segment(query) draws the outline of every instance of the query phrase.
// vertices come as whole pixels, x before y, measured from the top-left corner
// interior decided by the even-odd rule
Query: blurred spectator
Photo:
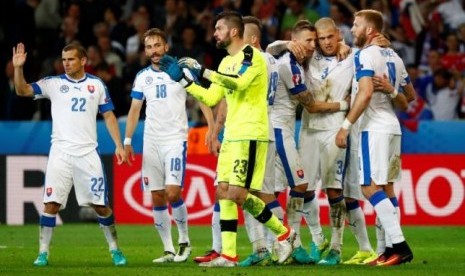
[[[58,39],[55,43],[54,47],[53,56],[61,56],[61,51],[65,45],[66,45],[76,40],[77,40],[78,27],[78,23],[75,18],[76,17],[70,16],[68,16],[63,19],[61,26],[61,31],[59,35]]]
[[[460,25],[457,30],[457,36],[459,40],[459,51],[461,52],[465,52],[465,23],[464,23]]]
[[[425,13],[420,8],[416,0],[400,0],[399,7],[400,16],[399,21],[399,25],[403,26],[403,28],[406,37],[410,40],[415,40],[417,35],[422,31],[425,25]]]
[[[251,15],[259,18],[263,26],[262,35],[262,42],[263,48],[270,43],[278,39],[278,35],[279,27],[280,23],[276,6],[278,1],[276,0],[253,0],[252,7],[251,5],[250,11]]]
[[[39,61],[53,56],[53,48],[49,46],[51,41],[56,41],[58,37],[58,31],[61,24],[62,20],[60,13],[60,5],[59,0],[31,0],[30,3],[34,3],[35,7],[34,17],[36,26],[36,33],[35,37],[37,54],[36,57]]]
[[[96,75],[96,69],[101,63],[105,63],[104,56],[103,58],[102,52],[99,46],[93,45],[92,45],[87,48],[87,63],[85,66],[85,71],[90,74]],[[109,74],[116,75],[114,66],[110,65],[108,65]]]
[[[413,42],[409,41],[402,26],[398,25],[398,26],[390,30],[389,33],[393,39],[391,46],[403,60],[405,64],[414,64],[415,62],[415,48]]]
[[[437,6],[436,11],[439,15],[446,31],[455,31],[459,25],[465,23],[465,12],[462,6],[461,0],[447,0],[441,1],[442,3]]]
[[[78,34],[79,40],[83,46],[87,47],[95,42],[94,40],[95,38],[93,34],[93,28],[96,23],[103,21],[103,13],[105,6],[105,1],[97,0],[86,0],[84,1],[79,1],[80,13],[80,19],[78,24],[79,32]]]
[[[121,8],[115,5],[111,5],[105,9],[104,14],[104,22],[107,24],[110,38],[111,40],[119,43],[122,47],[123,52],[124,54],[124,46],[126,42],[129,35],[129,31],[127,26],[124,22],[120,21],[121,19],[121,12],[122,14]]]
[[[104,59],[107,64],[114,68],[115,75],[122,78],[123,62],[121,58],[116,52],[113,48],[111,44],[110,37],[108,36],[100,36],[97,40],[98,47],[100,48],[102,55]]]
[[[288,0],[287,3],[287,8],[282,19],[281,24],[281,39],[288,40],[290,39],[289,32],[297,21],[302,19],[306,19],[313,23],[315,23],[320,17],[316,11],[308,8],[307,9],[306,4],[307,0]]]
[[[412,131],[416,131],[418,129],[418,125],[419,121],[424,120],[433,120],[433,114],[430,107],[428,103],[423,96],[418,93],[421,89],[422,81],[419,75],[419,71],[417,67],[413,65],[408,65],[407,69],[409,77],[415,89],[416,93],[415,100],[409,103],[407,111],[398,113],[398,116],[401,123],[402,124]]]
[[[14,69],[11,59],[6,65],[4,70],[5,74],[1,79],[0,83],[1,99],[0,120],[31,120],[36,109],[36,105],[32,98],[17,97],[15,89],[13,80],[14,74]]]
[[[434,120],[440,121],[458,119],[458,106],[461,95],[462,87],[457,86],[453,78],[451,73],[445,69],[441,69],[433,72],[433,83],[428,86],[426,93],[427,99],[430,104],[433,114]]]
[[[319,17],[329,17],[330,15],[330,11],[331,5],[329,0],[309,0],[307,6],[308,8],[316,11],[319,15]]]
[[[346,44],[352,46],[353,44],[353,37],[351,31],[351,27],[347,24],[346,19],[346,15],[348,14],[347,7],[342,4],[337,3],[339,2],[343,2],[348,4],[350,2],[346,1],[335,1],[330,7],[330,16],[335,22],[341,33],[341,36],[344,40]],[[353,9],[352,13],[356,11],[354,10]],[[350,6],[349,6],[349,8],[354,8]]]
[[[172,46],[170,50],[170,54],[179,58],[187,56],[194,58],[202,64],[204,64],[205,49],[200,41],[197,41],[196,33],[196,28],[191,25],[187,25],[182,31],[182,39],[180,42],[176,43]]]
[[[131,63],[138,58],[139,46],[140,48],[142,44],[143,35],[149,28],[149,19],[139,13],[135,13],[133,21],[134,21],[134,26],[136,33],[128,38],[126,44],[126,62]]]
[[[112,40],[110,34],[110,30],[109,25],[105,22],[99,22],[94,25],[93,32],[97,42],[100,37],[108,37],[109,49],[113,52],[120,56],[121,60],[125,60],[125,50],[124,46],[120,42],[116,40]],[[101,46],[102,50],[103,52],[103,46],[102,48]]]
[[[445,41],[447,51],[442,56],[440,61],[443,67],[451,71],[464,72],[465,68],[465,52],[459,52],[459,39],[455,33],[449,33],[446,38],[446,43]]]
[[[110,73],[110,67],[106,62],[102,62],[95,67],[95,75],[101,78],[107,87],[111,97],[113,103],[115,108],[114,111],[116,117],[126,116],[129,110],[130,104],[130,100],[129,93],[124,90],[124,83],[122,78],[115,76]]]

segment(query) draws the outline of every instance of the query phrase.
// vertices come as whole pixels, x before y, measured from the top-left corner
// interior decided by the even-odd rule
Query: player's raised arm
[[[14,68],[14,84],[17,96],[32,97],[33,95],[33,89],[31,85],[27,83],[24,76],[23,67],[26,61],[27,54],[25,51],[25,47],[23,43],[18,43],[16,47],[13,47],[13,52],[12,61]]]

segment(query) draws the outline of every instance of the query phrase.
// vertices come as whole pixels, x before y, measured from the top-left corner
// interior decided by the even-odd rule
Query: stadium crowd
[[[351,27],[355,11],[366,8],[378,10],[383,13],[386,27],[385,32],[391,39],[393,47],[406,64],[417,94],[416,100],[410,104],[407,112],[398,113],[400,120],[408,127],[414,128],[418,120],[451,120],[465,117],[465,100],[462,81],[465,76],[465,0],[396,0],[392,1],[380,0],[207,0],[200,1],[169,0],[18,0],[14,1],[1,1],[0,32],[0,67],[5,69],[0,76],[1,97],[0,120],[50,120],[50,103],[16,97],[12,81],[13,67],[11,61],[11,49],[19,41],[24,41],[31,61],[25,67],[26,79],[36,79],[45,76],[65,73],[61,61],[61,48],[72,41],[79,41],[88,50],[88,63],[85,70],[100,77],[108,87],[115,105],[115,116],[125,117],[129,109],[132,83],[138,71],[150,63],[145,57],[141,40],[144,32],[153,26],[165,30],[171,47],[169,54],[180,58],[186,56],[193,57],[209,68],[216,68],[226,52],[216,49],[213,37],[215,15],[223,11],[235,10],[244,15],[257,16],[263,23],[262,47],[278,39],[289,39],[291,28],[297,20],[305,18],[313,22],[322,17],[329,16],[337,22],[347,44],[352,45]],[[197,103],[191,97],[186,104],[190,121],[200,121]]]

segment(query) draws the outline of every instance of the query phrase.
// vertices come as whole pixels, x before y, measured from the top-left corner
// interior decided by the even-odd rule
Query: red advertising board
[[[426,155],[416,154],[402,156],[402,180],[394,185],[400,206],[402,224],[407,225],[465,225],[465,189],[464,185],[465,171],[465,155],[444,155],[430,154]],[[114,163],[114,207],[116,219],[120,223],[153,223],[150,194],[143,194],[141,190],[141,179],[140,174],[141,158],[139,154],[135,163],[131,166],[119,166]],[[188,208],[190,224],[210,224],[214,198],[213,180],[215,176],[216,158],[208,155],[193,155],[188,157],[188,163],[183,194],[185,202]],[[318,198],[321,209],[320,215],[322,224],[328,224],[328,204],[324,193],[320,192]],[[373,224],[375,217],[374,211],[371,205],[362,203],[363,209],[369,224]],[[280,196],[281,203],[285,206],[285,196]]]
[[[141,155],[137,155],[136,160],[132,166],[119,166],[114,162],[114,210],[116,219],[120,223],[153,223],[151,197],[149,192],[142,192],[141,179]],[[188,208],[190,224],[210,224],[213,210],[213,205],[215,201],[214,188],[215,171],[216,167],[216,158],[211,155],[193,155],[188,157],[183,193],[183,198],[185,203]]]

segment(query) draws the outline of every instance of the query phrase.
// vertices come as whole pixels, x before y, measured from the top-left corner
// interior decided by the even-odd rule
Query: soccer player
[[[188,67],[199,75],[213,82],[208,89],[202,87],[194,83],[183,74],[175,59],[167,57],[163,61],[162,69],[174,79],[184,83],[188,92],[209,106],[215,105],[225,96],[228,110],[226,116],[224,137],[219,155],[217,173],[219,196],[222,248],[221,256],[211,261],[199,265],[210,267],[229,267],[237,265],[238,259],[236,249],[237,222],[238,218],[237,205],[251,214],[259,221],[267,226],[278,237],[277,247],[278,263],[283,263],[288,259],[292,251],[295,234],[294,230],[283,225],[277,217],[273,215],[262,200],[251,194],[249,190],[261,190],[263,182],[269,136],[268,126],[267,103],[266,99],[268,83],[266,61],[258,50],[244,43],[243,38],[244,26],[240,14],[233,12],[225,12],[218,15],[216,20],[214,36],[217,42],[217,47],[226,49],[229,55],[224,58],[220,64],[218,72],[203,68],[194,59],[186,60],[182,65]]]
[[[383,187],[400,179],[400,148],[401,130],[391,100],[398,94],[388,95],[374,92],[372,76],[386,74],[390,80],[395,76],[396,65],[394,57],[396,56],[392,49],[384,48],[370,44],[372,40],[383,29],[383,16],[380,12],[373,10],[362,10],[356,13],[352,30],[354,37],[354,44],[361,49],[355,55],[355,76],[358,86],[358,91],[352,106],[336,136],[335,141],[338,146],[344,149],[347,145],[347,139],[352,124],[359,120],[360,140],[359,150],[360,170],[359,179],[363,194],[374,207],[381,224],[392,242],[392,250],[384,254],[383,258],[378,258],[377,265],[394,265],[409,262],[413,259],[413,254],[405,239],[397,217],[395,207],[384,192]]]
[[[153,260],[154,263],[179,262],[186,261],[191,252],[191,247],[188,232],[188,220],[187,208],[181,196],[186,166],[186,157],[188,128],[187,115],[185,107],[187,94],[183,86],[169,77],[166,73],[160,71],[160,60],[169,49],[164,31],[154,28],[148,30],[144,35],[144,44],[145,54],[150,60],[151,64],[137,74],[131,93],[132,101],[128,115],[124,143],[124,147],[130,162],[134,154],[131,142],[134,131],[137,125],[144,99],[147,103],[143,142],[142,182],[144,191],[150,191],[152,197],[154,225],[158,232],[163,243],[164,249],[163,255]],[[171,205],[173,218],[178,228],[178,250],[175,255],[171,232],[171,221],[167,205],[167,201]],[[202,104],[200,106],[210,126],[213,121],[213,116],[210,108]],[[192,78],[188,69],[183,72]]]
[[[108,90],[102,81],[98,78],[85,72],[84,67],[87,61],[86,51],[81,45],[74,43],[66,45],[62,51],[62,58],[65,74],[57,76],[47,77],[33,83],[27,83],[24,76],[23,69],[27,55],[24,44],[19,43],[13,49],[14,81],[17,95],[26,97],[47,98],[51,101],[51,112],[53,121],[51,147],[47,166],[43,198],[44,206],[43,212],[40,217],[40,224],[39,255],[34,262],[35,266],[48,266],[49,248],[56,222],[57,213],[66,207],[67,199],[70,191],[74,184],[77,201],[80,206],[92,206],[96,212],[99,224],[103,231],[106,238],[114,265],[119,266],[126,266],[127,260],[118,246],[113,213],[108,203],[108,186],[101,160],[98,154],[97,149],[96,116],[99,111],[103,117],[107,128],[116,147],[115,153],[119,164],[127,161],[121,141],[118,123],[113,111],[113,106]]]
[[[309,21],[305,20],[299,20],[292,29],[292,40],[301,45],[305,50],[304,55],[297,59],[292,53],[287,52],[278,58],[279,77],[277,90],[274,103],[271,112],[271,119],[274,129],[277,150],[279,158],[277,160],[277,181],[285,183],[290,187],[290,191],[288,201],[286,208],[286,214],[289,225],[295,229],[298,234],[300,231],[301,215],[304,203],[304,194],[307,188],[308,182],[301,160],[296,147],[294,136],[295,130],[296,110],[299,103],[308,109],[313,103],[313,98],[307,88],[305,81],[304,63],[311,57],[315,48],[316,38],[316,31]],[[292,254],[293,258],[300,263],[306,263],[310,262],[308,255],[301,245],[300,235],[297,235],[294,252]]]
[[[266,162],[265,176],[263,186],[261,191],[253,191],[252,193],[262,199],[273,214],[277,216],[281,222],[284,220],[284,211],[277,199],[275,193],[278,194],[285,189],[283,183],[275,182],[275,167],[276,151],[274,133],[272,123],[269,121],[269,141]],[[253,246],[253,253],[238,264],[239,266],[264,265],[269,264],[271,259],[270,253],[272,250],[272,245],[276,237],[255,219],[250,213],[244,211],[244,217],[245,225],[249,239]],[[243,16],[244,28],[244,42],[260,50],[267,63],[268,81],[268,92],[267,96],[268,104],[268,114],[270,117],[270,112],[273,105],[279,77],[278,66],[276,59],[270,54],[263,51],[260,44],[262,24],[258,18],[251,16]]]
[[[391,72],[395,77],[388,80],[386,76],[374,76],[373,81],[374,89],[383,93],[385,93],[393,97],[393,103],[397,110],[403,111],[405,112],[408,108],[408,104],[415,99],[415,90],[410,80],[407,70],[399,56],[395,55],[393,58],[395,62],[390,67]],[[376,222],[377,253],[381,261],[386,257],[385,251],[388,256],[392,249],[392,242],[386,234],[378,216]],[[400,222],[401,215],[397,198],[395,194],[393,182],[389,182],[387,185],[383,186],[383,189],[395,208],[397,217]],[[351,128],[351,142],[356,140],[358,146],[358,139],[352,136],[355,128]],[[404,93],[398,92],[395,86],[399,84],[403,92]],[[389,81],[393,81],[392,85]],[[375,263],[374,260],[371,264]]]
[[[348,104],[345,100],[348,96],[350,90],[353,74],[351,69],[353,61],[350,57],[339,61],[336,55],[339,46],[340,34],[335,22],[330,18],[325,17],[318,20],[315,24],[318,37],[318,43],[320,51],[316,51],[310,62],[309,71],[309,89],[316,100],[329,103],[334,103],[335,108],[324,110],[304,110],[302,114],[302,121],[299,142],[299,148],[304,164],[305,171],[309,173],[309,190],[316,190],[316,185],[319,177],[321,181],[321,187],[326,193],[329,202],[330,222],[332,231],[329,252],[318,264],[333,265],[340,263],[341,259],[341,251],[346,212],[346,208],[343,193],[343,182],[345,167],[345,149],[338,148],[333,142],[338,129],[345,117],[345,113],[348,108]]]

